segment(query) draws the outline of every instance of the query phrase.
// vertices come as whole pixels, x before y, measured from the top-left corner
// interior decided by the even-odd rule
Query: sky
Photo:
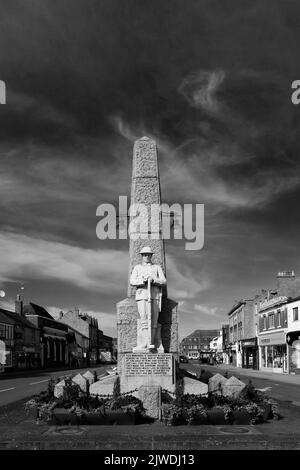
[[[291,102],[291,83],[300,78],[299,46],[300,5],[296,0],[167,0],[163,2],[139,0],[62,0],[55,2],[48,0],[0,0],[0,79],[6,83],[6,105],[0,105],[0,288],[7,292],[0,305],[11,306],[23,283],[24,301],[43,305],[55,316],[76,306],[98,318],[100,329],[116,337],[116,303],[127,296],[128,240],[100,241],[96,235],[98,204],[117,202],[119,195],[130,195],[133,141],[145,135],[157,141],[163,202],[205,204],[205,246],[199,251],[185,251],[184,241],[168,240],[165,244],[169,296],[179,303],[180,338],[197,329],[217,328],[224,322],[233,303],[240,298],[251,298],[263,288],[275,288],[277,271],[294,269],[300,277],[300,224],[298,206],[300,191],[300,108]]]

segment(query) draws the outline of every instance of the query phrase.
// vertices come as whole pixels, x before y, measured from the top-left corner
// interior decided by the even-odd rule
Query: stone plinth
[[[121,393],[129,392],[138,389],[142,386],[150,386],[154,385],[159,386],[171,392],[175,392],[175,363],[173,355],[169,353],[162,354],[152,353],[129,353],[123,355],[121,370],[122,370],[121,379]]]
[[[137,321],[139,316],[138,313],[136,301],[134,297],[129,297],[117,303],[117,317],[118,351],[118,373],[122,374],[122,359],[125,354],[132,352],[137,343]],[[159,321],[161,324],[161,333],[163,346],[166,353],[172,353],[175,359],[178,360],[178,335],[177,302],[167,298],[162,301],[162,311],[160,312]]]
[[[161,387],[157,385],[145,386],[144,385],[139,388],[138,393],[138,397],[142,402],[147,416],[156,419],[161,419]]]

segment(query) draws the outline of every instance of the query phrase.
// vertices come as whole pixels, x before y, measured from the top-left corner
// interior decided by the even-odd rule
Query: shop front
[[[243,340],[241,341],[242,353],[242,367],[245,368],[258,369],[258,353],[257,338],[251,338],[253,339]]]
[[[289,365],[289,370],[290,374],[300,374],[300,331],[292,331],[287,334],[288,353]]]
[[[17,346],[15,349],[15,367],[18,369],[34,369],[39,367],[40,365],[40,348],[23,346]]]
[[[258,336],[260,367],[259,365],[260,370],[265,370],[273,372],[282,373],[288,373],[288,362],[287,351],[286,336],[284,332],[273,332],[275,333],[264,334]]]

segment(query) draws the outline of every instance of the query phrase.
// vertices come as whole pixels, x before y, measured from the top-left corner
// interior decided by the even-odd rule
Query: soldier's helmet
[[[148,246],[145,247],[144,247],[140,250],[140,254],[153,254],[153,253],[152,249]]]

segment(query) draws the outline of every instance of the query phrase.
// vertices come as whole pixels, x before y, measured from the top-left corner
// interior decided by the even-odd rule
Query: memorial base
[[[175,361],[173,355],[170,353],[139,353],[138,352],[125,354],[122,358],[122,372],[120,377],[121,393],[134,392],[142,386],[160,386],[163,390],[167,390],[173,394],[175,391]]]

